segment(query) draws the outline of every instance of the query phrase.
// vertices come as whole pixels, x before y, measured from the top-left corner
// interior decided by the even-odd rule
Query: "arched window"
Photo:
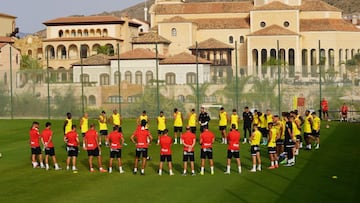
[[[76,31],[75,30],[71,30],[71,37],[76,37]]]
[[[151,71],[147,71],[146,74],[146,84],[149,85],[149,84],[152,85],[153,83],[153,72]]]
[[[266,63],[267,59],[267,50],[266,49],[262,49],[261,52],[261,63],[262,65]]]
[[[270,57],[274,59],[277,59],[277,54],[275,49],[271,49],[270,52]]]
[[[135,76],[135,84],[137,84],[141,85],[142,83],[142,72],[140,71],[136,71]]]
[[[190,72],[191,73],[187,73],[186,76],[186,83],[189,84],[196,84],[196,73]]]
[[[58,69],[58,73],[60,76],[60,81],[63,82],[67,81],[67,72],[64,67],[59,67]]]
[[[185,96],[183,95],[179,95],[178,97],[178,101],[183,102],[185,102]]]
[[[107,37],[108,35],[108,30],[107,29],[103,29],[103,37]]]
[[[239,41],[240,43],[244,43],[244,36],[240,36],[240,40]]]
[[[64,35],[63,30],[59,30],[58,34],[59,38],[63,37],[63,33]]]
[[[114,84],[119,84],[119,81],[121,81],[121,74],[119,74],[119,71],[116,71],[114,74]]]
[[[167,86],[168,85],[172,85],[176,84],[176,77],[175,73],[166,73],[165,78]]]
[[[252,54],[253,58],[252,56],[253,60],[253,64],[257,66],[258,66],[258,50],[257,49],[253,49]]]
[[[229,42],[230,44],[234,43],[234,41],[233,36],[229,36]]]
[[[96,105],[96,97],[94,95],[90,95],[88,101],[89,101],[88,104],[91,105]]]
[[[80,37],[82,37],[82,30],[79,29],[77,32],[77,36]]]
[[[32,57],[32,50],[30,49],[29,48],[28,53],[27,55],[31,57]]]
[[[176,35],[177,37],[177,32],[176,28],[172,28],[171,31],[171,36],[175,37]]]
[[[302,64],[303,66],[307,66],[308,64],[308,53],[307,49],[303,49],[302,52]]]
[[[84,83],[89,83],[90,82],[89,77],[89,75],[87,74],[82,74],[84,75],[80,75],[80,83],[82,81]]]
[[[125,79],[130,85],[132,82],[132,75],[130,71],[126,71],[125,74]]]
[[[85,37],[89,36],[89,33],[87,29],[84,30],[84,35]]]
[[[329,49],[328,54],[328,62],[329,66],[333,67],[335,65],[334,62],[334,49]]]
[[[109,75],[107,74],[101,74],[100,77],[100,85],[109,85],[110,83],[109,79]]]
[[[295,77],[295,65],[294,67],[295,63],[295,50],[293,49],[289,49],[288,63],[289,65],[289,77]]]

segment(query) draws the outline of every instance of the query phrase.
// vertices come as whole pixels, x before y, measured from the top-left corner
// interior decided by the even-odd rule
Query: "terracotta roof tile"
[[[110,65],[110,57],[106,55],[102,54],[96,54],[98,55],[94,55],[87,57],[89,58],[84,58],[82,61],[82,65],[85,66],[91,66],[106,65]],[[74,66],[79,66],[81,65],[81,61],[79,61],[72,64]]]
[[[5,17],[12,18],[16,19],[14,18],[18,18],[16,17],[8,14],[2,13],[0,13],[0,16]]]
[[[301,5],[300,8],[301,11],[334,11],[341,12],[341,9],[335,7],[330,5],[327,3],[323,1],[319,0],[303,0]]]
[[[115,23],[120,24],[124,23],[124,20],[118,17],[112,16],[82,16],[78,17],[62,17],[46,21],[42,24],[49,25],[57,25],[82,24],[80,25],[87,24],[104,24]]]
[[[199,43],[198,44],[198,49],[206,50],[207,49],[234,49],[233,47],[227,44],[217,40],[213,38],[210,38],[206,40]],[[188,49],[192,50],[196,49],[196,45],[194,45],[188,48]]]
[[[253,3],[250,1],[243,1],[241,2],[193,2],[174,4],[161,4],[155,5],[154,10],[156,14],[191,14],[198,13],[196,14],[211,13],[248,13],[253,7]]]
[[[360,30],[354,25],[350,22],[345,21],[347,20],[341,19],[302,19],[304,20],[300,20],[300,30],[301,32],[310,31],[352,31],[359,32]]]
[[[264,10],[297,10],[297,7],[295,6],[291,6],[278,1],[273,1],[273,2],[260,6],[255,6],[253,10],[257,11]]]
[[[153,44],[157,43],[170,44],[171,42],[171,41],[161,36],[154,32],[148,32],[150,33],[146,33],[138,37],[133,38],[132,43],[135,44]]]
[[[1,43],[0,41],[0,48],[4,47],[7,43]]]
[[[56,38],[44,39],[43,42],[48,42],[65,41],[95,41],[112,40],[123,41],[122,39],[110,37],[71,37],[67,38],[61,37],[63,38]]]
[[[15,39],[11,37],[8,37],[0,36],[0,42],[11,43],[15,42]]]
[[[286,35],[298,35],[297,33],[284,28],[278,25],[272,25],[265,28],[254,32],[248,35],[251,36],[266,36]]]
[[[212,18],[192,19],[186,19],[182,17],[178,16],[168,19],[166,19],[162,22],[167,23],[178,23],[187,22],[194,23],[198,25],[198,29],[233,29],[246,28],[250,28],[250,19],[248,18]]]
[[[182,52],[182,53],[175,55],[171,57],[167,58],[164,59],[159,62],[161,64],[196,64],[196,56],[190,54],[185,52]],[[212,64],[212,62],[207,60],[200,57],[198,57],[198,64]]]
[[[148,49],[140,48],[138,48],[133,50],[120,54],[120,59],[124,60],[128,60],[145,59],[156,59],[156,53],[151,51]],[[162,59],[166,57],[158,53],[158,59]],[[117,59],[117,56],[112,56],[111,59]]]

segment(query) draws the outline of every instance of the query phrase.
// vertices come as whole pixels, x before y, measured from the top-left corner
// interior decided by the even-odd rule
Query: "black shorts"
[[[325,113],[328,117],[328,111],[326,110],[327,111],[323,110],[322,112],[325,116]]]
[[[291,139],[287,140],[285,140],[284,146],[287,148],[293,148],[295,145],[294,141]]]
[[[195,134],[196,132],[196,126],[192,127],[190,127],[190,131]]]
[[[160,155],[160,162],[166,162],[164,161],[171,162],[172,160],[172,156],[170,155]]]
[[[42,153],[41,150],[41,148],[39,147],[31,147],[31,154],[33,154],[38,155]]]
[[[227,158],[230,159],[233,157],[236,158],[240,158],[240,155],[239,150],[228,150],[227,153]]]
[[[214,159],[213,158],[212,148],[203,148],[205,149],[201,149],[201,153],[200,158],[202,159],[206,159],[206,158],[210,159]]]
[[[276,141],[276,145],[284,145],[284,140],[282,139],[277,139]]]
[[[182,127],[178,126],[174,126],[174,133],[177,132],[183,133],[182,132]]]
[[[262,133],[262,137],[267,137],[268,133],[268,130],[265,128],[261,128],[258,130]]]
[[[200,125],[200,132],[202,133],[204,131],[204,127],[206,126],[208,130],[209,125],[208,127],[208,125],[204,125],[204,126]]]
[[[298,135],[296,135],[296,139],[297,141],[301,141],[302,138],[300,134]]]
[[[221,131],[226,130],[226,126],[219,126],[219,130]]]
[[[304,137],[305,139],[312,135],[312,133],[305,133],[304,131]]]
[[[97,156],[95,157],[99,156],[99,148],[98,147],[92,150],[87,150],[88,156]]]
[[[78,155],[78,147],[71,146],[67,146],[68,157],[77,157]]]
[[[271,154],[275,154],[276,152],[276,148],[274,147],[268,147],[268,153]]]
[[[45,155],[54,156],[55,156],[55,151],[54,147],[49,147],[51,148],[45,148]]]
[[[316,137],[320,137],[320,129],[318,132],[315,130],[313,130],[312,133],[313,136]]]
[[[100,129],[99,134],[103,136],[107,136],[108,134],[108,130],[101,130]]]
[[[136,152],[135,154],[137,158],[140,158],[142,155],[142,158],[147,158],[148,156],[148,149],[146,148],[136,148]]]
[[[122,133],[122,127],[120,126],[118,126],[118,132]]]
[[[82,133],[82,137],[85,137],[85,134],[87,133]]]
[[[120,149],[110,149],[110,158],[121,158],[122,150]]]
[[[183,154],[183,162],[185,162],[189,161],[194,162],[195,158],[194,157],[194,152],[190,152],[184,151]]]
[[[244,131],[246,129],[250,129],[251,131],[251,123],[244,123],[243,127]]]
[[[260,152],[260,147],[257,145],[252,145],[251,148],[251,154],[252,156],[256,156],[257,153]]]
[[[158,130],[158,135],[163,135],[164,134],[164,130]]]

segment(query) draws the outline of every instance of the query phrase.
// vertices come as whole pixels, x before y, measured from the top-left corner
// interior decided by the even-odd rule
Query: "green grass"
[[[38,169],[32,169],[30,159],[30,151],[28,141],[28,131],[32,120],[0,120],[2,131],[0,135],[0,151],[3,156],[0,160],[0,202],[108,202],[112,201],[141,202],[299,202],[356,202],[360,184],[359,174],[360,168],[360,151],[358,145],[360,141],[359,132],[360,128],[359,124],[347,123],[331,123],[329,129],[323,128],[321,134],[322,141],[320,150],[306,151],[302,150],[295,166],[290,168],[282,167],[276,170],[266,170],[269,163],[265,147],[262,148],[263,171],[254,174],[249,172],[251,165],[249,149],[249,145],[241,144],[242,175],[237,174],[235,161],[232,166],[232,174],[228,176],[223,174],[226,161],[226,146],[216,143],[214,147],[215,175],[211,176],[207,167],[205,176],[181,177],[182,165],[182,145],[173,145],[173,160],[176,176],[169,177],[166,165],[165,172],[160,178],[157,174],[159,159],[159,147],[153,144],[150,146],[149,153],[153,159],[148,162],[145,176],[135,175],[131,173],[134,157],[134,145],[130,144],[129,137],[135,128],[135,120],[125,120],[123,127],[128,146],[123,148],[123,163],[126,174],[119,174],[115,172],[111,174],[89,173],[87,163],[87,155],[85,151],[81,151],[77,162],[79,170],[78,174],[63,170],[59,171]],[[57,158],[61,167],[65,167],[66,152],[62,140],[61,130],[63,121],[53,121],[53,127],[55,137],[55,145]],[[103,162],[107,167],[109,153],[107,148],[103,148]],[[196,150],[196,168],[199,169],[199,146]],[[215,121],[211,126],[211,130],[219,136]],[[156,133],[154,123],[151,127],[152,135]],[[41,130],[46,121],[41,119]],[[335,174],[339,179],[331,179]]]

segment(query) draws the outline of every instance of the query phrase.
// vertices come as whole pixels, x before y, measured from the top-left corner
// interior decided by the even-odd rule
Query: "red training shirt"
[[[213,141],[215,137],[215,136],[212,132],[208,131],[204,131],[200,136],[201,141],[202,139],[202,143],[201,147],[202,149],[207,148],[212,148]]]
[[[54,146],[51,138],[51,140],[49,139],[52,137],[53,133],[51,129],[47,129],[47,128],[43,130],[41,134],[41,136],[45,145],[47,145],[48,149],[49,148],[55,147]]]
[[[234,130],[233,130],[229,132],[227,137],[228,141],[228,150],[238,150],[240,149],[239,145],[240,137],[240,133],[238,131]]]
[[[137,140],[136,148],[148,148],[148,141],[147,139],[149,135],[149,131],[144,129],[139,129],[141,130],[137,130],[134,135],[135,135],[135,136]]]
[[[93,129],[89,129],[85,134],[84,138],[86,141],[86,145],[87,143],[86,148],[88,150],[93,150],[97,148],[98,147],[98,143],[97,141],[98,135],[97,131]]]
[[[123,136],[120,132],[114,131],[112,132],[108,135],[108,140],[110,141],[111,145],[110,144],[111,149],[120,149],[122,147],[121,144],[121,140]]]
[[[78,140],[77,142],[78,135],[76,131],[72,131],[68,132],[65,136],[67,140],[67,145],[70,146],[77,147],[78,145]]]
[[[182,134],[181,139],[183,139],[183,143],[187,145],[193,145],[194,139],[196,139],[195,133],[194,135],[192,132],[184,132],[186,133]],[[184,145],[184,146],[183,150],[189,152],[189,147],[188,147]],[[194,150],[194,148],[192,148],[191,151],[192,153]]]
[[[40,143],[39,142],[40,136],[38,128],[31,128],[29,132],[30,138],[30,146],[33,147],[40,147]]]
[[[171,150],[172,138],[168,136],[163,135],[159,137],[160,150],[160,154],[163,155],[171,155]]]

